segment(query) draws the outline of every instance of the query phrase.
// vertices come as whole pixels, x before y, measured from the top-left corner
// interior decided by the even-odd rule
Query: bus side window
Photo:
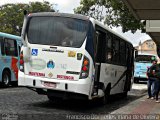
[[[16,56],[17,58],[18,55],[17,44],[16,40],[6,38],[4,42],[4,46],[5,54],[8,56]]]
[[[17,42],[18,41],[14,40],[13,53],[13,55],[17,57],[18,55],[18,53]]]
[[[100,30],[96,31],[97,35],[96,36],[96,60],[95,58],[96,62],[102,63],[101,62],[105,61],[104,60],[104,55],[105,45],[105,41],[106,37],[105,39],[106,35],[105,32],[104,32]]]
[[[112,44],[112,37],[110,33],[108,31],[107,33],[106,42],[107,40],[106,44],[107,48],[106,46],[106,62],[111,62],[112,60],[113,55]]]
[[[119,51],[119,38],[117,37],[113,37],[112,48],[113,46],[113,59],[112,59],[115,64],[119,64],[119,56],[120,58]]]
[[[126,45],[124,41],[120,41],[120,62],[122,65],[126,65],[126,57],[123,56],[126,56]]]
[[[0,37],[0,45],[1,49],[0,47],[1,50],[1,54],[4,55],[5,54],[4,49],[4,41],[3,37]]]
[[[11,47],[9,43],[7,41],[5,44],[5,51],[6,55],[10,55],[11,54],[10,51],[10,47]]]

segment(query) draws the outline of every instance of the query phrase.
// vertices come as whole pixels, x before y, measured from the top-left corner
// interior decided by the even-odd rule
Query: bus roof
[[[89,17],[79,14],[74,14],[64,13],[50,12],[41,12],[37,13],[32,13],[28,15],[28,17],[32,16],[30,17],[35,16],[53,16],[66,17],[74,18],[79,19],[85,20],[89,20]]]
[[[0,36],[6,37],[11,39],[15,39],[18,43],[20,45],[22,45],[22,41],[20,36],[18,36],[6,33],[0,32]]]
[[[0,32],[0,36],[3,36],[8,38],[12,38],[17,40],[21,40],[21,37],[19,36],[14,35],[6,33]]]
[[[131,44],[133,44],[121,35],[117,33],[110,28],[106,25],[105,25],[99,21],[94,19],[95,18],[90,18],[90,22],[91,20],[93,24],[94,22],[95,26],[96,24],[108,31],[119,37],[129,43]]]

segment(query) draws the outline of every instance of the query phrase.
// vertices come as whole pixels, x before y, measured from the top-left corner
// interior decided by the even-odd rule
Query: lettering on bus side
[[[109,75],[109,71],[106,66],[105,71],[106,75]]]
[[[74,80],[74,77],[72,76],[58,75],[57,74],[57,78],[67,80]]]
[[[57,64],[56,68],[62,69],[66,70],[67,68],[67,64]]]
[[[32,72],[29,72],[29,75],[33,76],[37,76],[44,77],[45,75],[45,73]]]
[[[63,50],[51,49],[47,49],[43,48],[42,51],[51,52],[55,52],[64,53],[64,51]]]
[[[117,73],[115,73],[116,71],[112,68],[110,69],[106,67],[105,70],[105,74],[111,76],[111,77],[115,77]]]

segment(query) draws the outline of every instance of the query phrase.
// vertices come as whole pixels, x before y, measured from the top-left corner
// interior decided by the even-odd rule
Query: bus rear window
[[[81,20],[77,19],[60,17],[47,17],[49,16],[40,17],[36,16],[31,18],[30,19],[28,23],[27,33],[28,41],[29,43],[34,44],[51,45],[55,46],[74,47],[81,47],[85,39],[87,33],[88,27],[88,21]]]
[[[156,57],[151,55],[138,55],[135,59],[136,62],[151,62],[152,59],[156,59]]]

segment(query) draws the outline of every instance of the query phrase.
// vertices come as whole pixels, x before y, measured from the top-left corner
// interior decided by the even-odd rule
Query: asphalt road
[[[133,86],[133,89],[129,94],[127,98],[123,98],[120,96],[112,96],[111,100],[109,104],[103,106],[97,103],[99,102],[95,101],[88,101],[68,100],[56,102],[50,102],[47,97],[43,95],[39,95],[33,91],[30,90],[26,88],[20,87],[18,87],[0,88],[0,118],[2,118],[2,120],[58,120],[71,119],[75,119],[75,115],[105,115],[115,111],[116,110],[145,95],[146,95],[146,89],[142,86],[146,86],[146,84],[138,84]],[[140,86],[137,90],[136,86]],[[139,89],[139,88],[143,88],[144,89]]]

